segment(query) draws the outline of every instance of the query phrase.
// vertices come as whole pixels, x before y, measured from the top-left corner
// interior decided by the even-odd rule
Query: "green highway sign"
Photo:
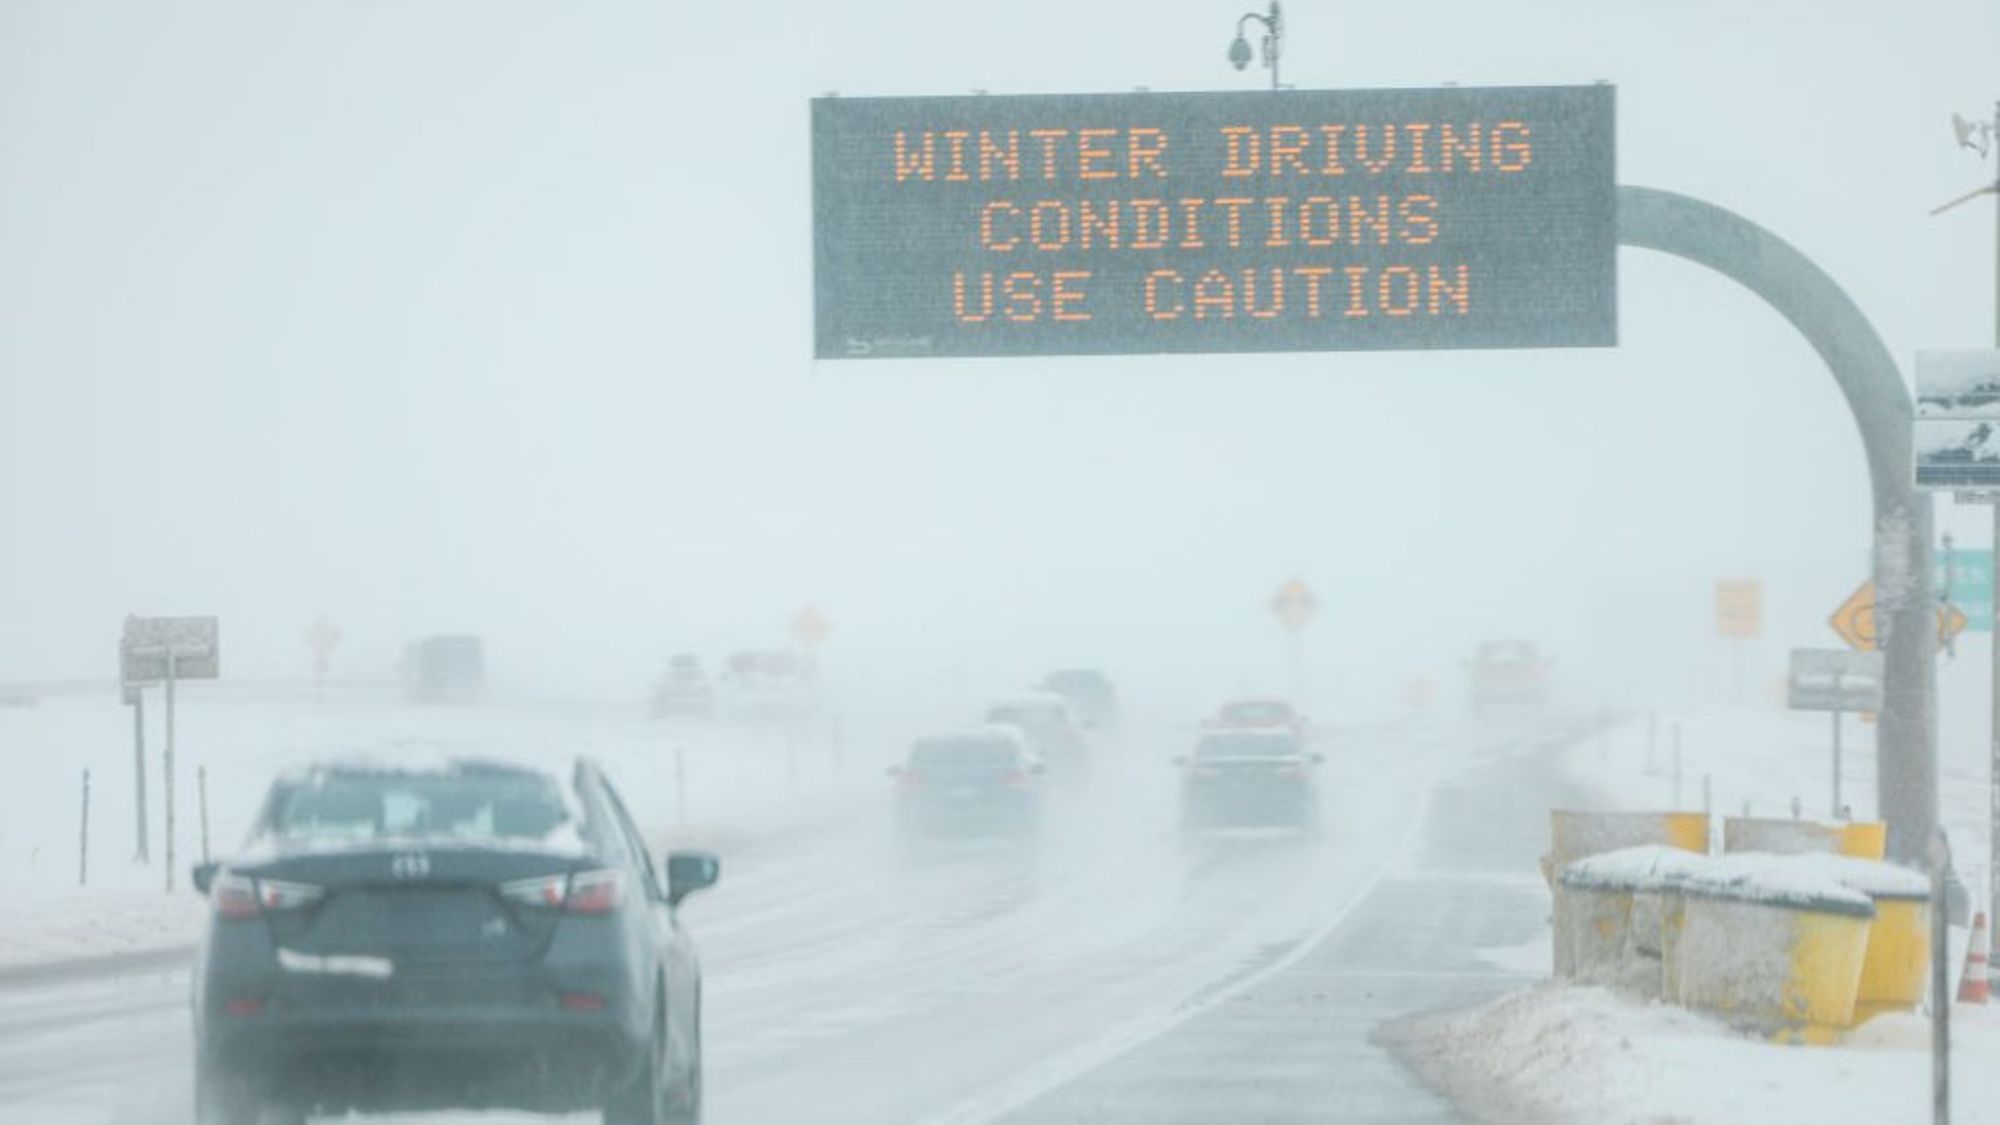
[[[1956,549],[1940,550],[1933,555],[1936,568],[1936,589],[1946,592],[1947,601],[1961,609],[1968,618],[1968,630],[1980,632],[1990,632],[1993,624],[1993,552],[1986,549]]]

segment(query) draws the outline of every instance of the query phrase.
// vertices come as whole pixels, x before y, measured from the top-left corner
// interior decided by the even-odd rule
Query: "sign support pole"
[[[1835,706],[1832,714],[1831,820],[1842,820],[1842,728],[1843,712],[1840,708],[1843,687],[1841,675],[1836,671],[1833,682]]]
[[[136,684],[132,687],[133,695],[136,832],[135,858],[142,863],[150,863],[148,830],[146,768],[144,748],[145,735],[144,718],[144,686]]]
[[[1946,874],[1951,859],[1942,829],[1935,829],[1929,851],[1932,905],[1931,947],[1932,1103],[1934,1125],[1950,1125],[1950,1005],[1946,898]]]
[[[166,655],[166,675],[164,683],[165,715],[164,772],[163,808],[164,812],[164,840],[165,888],[170,894],[174,888],[175,840],[175,812],[174,789],[175,743],[176,654],[169,648]]]

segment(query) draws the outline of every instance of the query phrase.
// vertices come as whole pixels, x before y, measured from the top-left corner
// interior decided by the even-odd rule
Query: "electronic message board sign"
[[[1609,346],[1616,343],[1614,89],[1600,85],[1565,87],[827,99],[813,101],[816,355],[823,358]]]

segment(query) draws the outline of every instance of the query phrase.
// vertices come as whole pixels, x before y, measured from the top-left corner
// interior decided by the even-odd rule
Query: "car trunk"
[[[305,907],[264,913],[275,943],[296,970],[368,975],[369,966],[386,960],[396,974],[474,971],[539,959],[560,917],[556,910],[508,902],[498,890],[506,882],[567,873],[590,864],[578,857],[530,850],[428,848],[413,846],[290,856],[235,872],[248,877],[299,883],[322,888],[323,896]]]

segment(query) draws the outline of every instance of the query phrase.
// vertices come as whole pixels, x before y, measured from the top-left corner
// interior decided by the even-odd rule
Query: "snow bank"
[[[1486,1122],[1609,1125],[1726,1125],[1824,1125],[1828,1122],[1903,1122],[1929,1120],[1929,1038],[1926,1020],[1915,1016],[1878,1016],[1842,1047],[1810,1048],[1780,1046],[1736,1033],[1717,1021],[1684,1009],[1627,1000],[1608,990],[1545,985],[1510,994],[1466,1013],[1417,1019],[1384,1033],[1385,1043],[1475,1119]],[[2000,1086],[1986,1061],[2000,1053],[2000,1008],[1954,1010],[1955,1121],[2000,1125]]]

